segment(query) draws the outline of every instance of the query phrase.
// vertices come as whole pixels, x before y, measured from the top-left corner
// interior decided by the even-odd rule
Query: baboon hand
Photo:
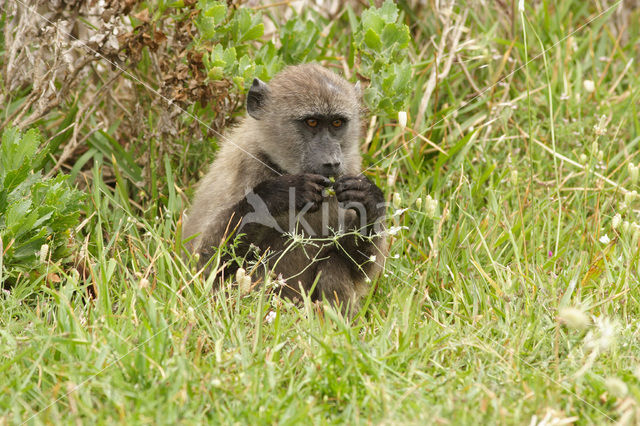
[[[295,188],[295,207],[297,211],[307,207],[310,212],[317,211],[321,205],[324,199],[324,189],[330,186],[331,184],[330,180],[324,176],[315,174],[301,174],[297,175],[291,175],[290,180],[291,184],[288,186]]]
[[[322,175],[310,174],[298,174],[296,175],[283,175],[277,178],[263,182],[253,190],[266,201],[269,208],[273,214],[285,212],[292,207],[299,211],[305,208],[310,212],[317,211],[322,203],[323,199],[323,190],[332,184],[328,179]],[[289,205],[292,199],[294,206]]]
[[[376,185],[363,175],[357,176],[343,176],[336,181],[334,188],[337,199],[345,208],[354,207],[358,204],[362,205],[367,215],[366,220],[369,223],[373,223],[385,214],[384,197],[383,193]],[[356,208],[356,212],[360,212],[360,208]]]

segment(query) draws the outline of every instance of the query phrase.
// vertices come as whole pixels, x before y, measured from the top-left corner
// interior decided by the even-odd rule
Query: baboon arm
[[[284,175],[273,179],[266,180],[258,184],[239,201],[212,220],[203,232],[200,243],[196,251],[200,257],[198,265],[202,267],[207,264],[215,252],[226,240],[232,240],[237,233],[247,234],[251,237],[251,241],[241,241],[236,250],[236,254],[243,257],[252,242],[259,246],[269,229],[277,228],[277,220],[289,211],[289,188],[297,183],[298,176]]]

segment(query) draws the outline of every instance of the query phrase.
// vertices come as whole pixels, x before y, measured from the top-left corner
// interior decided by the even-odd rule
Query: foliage
[[[410,38],[408,27],[402,23],[398,8],[391,0],[387,0],[380,8],[370,7],[359,18],[351,8],[347,8],[349,28],[342,21],[330,22],[316,16],[315,20],[306,19],[302,16],[289,20],[278,28],[279,47],[271,40],[260,40],[264,30],[262,13],[246,8],[230,10],[224,2],[213,0],[199,0],[200,13],[196,21],[201,37],[195,41],[200,47],[211,51],[204,54],[203,61],[209,78],[214,79],[228,78],[233,80],[235,86],[241,90],[248,87],[253,78],[269,79],[285,65],[308,62],[336,54],[339,48],[349,51],[349,66],[354,67],[357,59],[360,66],[359,73],[371,82],[364,92],[364,99],[369,109],[374,113],[385,113],[392,117],[405,106],[411,89],[409,82],[412,75],[412,68],[406,57]],[[320,26],[341,27],[334,32],[348,32],[349,36],[335,47],[326,43],[318,44],[321,38]]]
[[[4,246],[3,263],[11,277],[20,271],[28,272],[49,260],[55,261],[69,255],[72,248],[77,249],[71,231],[77,223],[80,214],[82,201],[85,197],[83,193],[70,187],[67,182],[67,176],[59,174],[50,179],[43,177],[42,168],[49,154],[48,144],[43,145],[39,133],[32,129],[23,134],[15,129],[9,128],[3,132],[0,148],[0,237]],[[43,252],[43,246],[48,247]]]
[[[352,45],[352,51],[361,57],[360,66],[360,72],[371,80],[371,85],[364,90],[364,99],[373,111],[383,111],[392,116],[404,108],[413,88],[410,83],[412,76],[412,67],[407,58],[407,54],[410,37],[409,28],[405,25],[398,22],[399,18],[398,8],[392,0],[386,0],[380,8],[373,7],[362,12],[360,21],[350,12],[349,17],[352,26],[358,27]],[[350,60],[352,67],[355,60],[353,53]]]

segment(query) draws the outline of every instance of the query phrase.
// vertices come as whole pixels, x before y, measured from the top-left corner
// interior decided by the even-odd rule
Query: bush
[[[82,202],[85,197],[83,193],[67,185],[67,176],[60,174],[51,179],[44,177],[42,169],[48,157],[49,145],[40,148],[42,143],[39,132],[33,129],[21,134],[18,130],[9,128],[4,131],[0,145],[0,237],[3,255],[0,252],[0,267],[7,270],[9,276],[15,276],[20,272],[28,272],[38,268],[42,261],[41,257],[55,261],[69,256],[72,228],[78,221]]]

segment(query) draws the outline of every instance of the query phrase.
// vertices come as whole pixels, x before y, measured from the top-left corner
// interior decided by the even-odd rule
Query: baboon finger
[[[331,185],[331,181],[326,177],[321,175],[313,174],[307,174],[306,176],[308,180],[315,184],[319,185],[323,187],[327,187]]]

